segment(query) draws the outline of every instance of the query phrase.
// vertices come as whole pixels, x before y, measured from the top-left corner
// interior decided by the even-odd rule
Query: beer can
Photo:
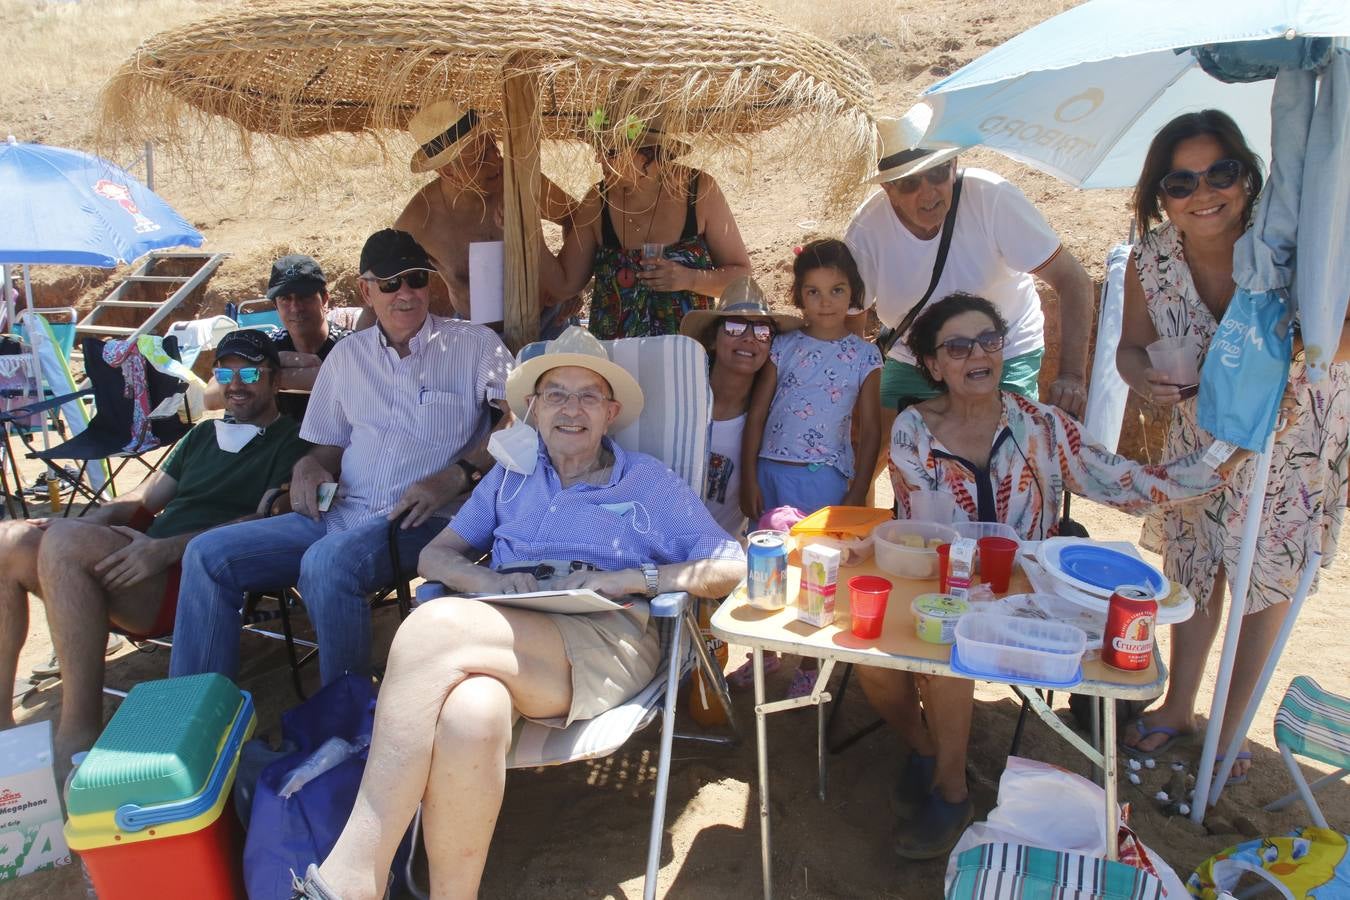
[[[1148,668],[1153,652],[1158,604],[1154,592],[1144,587],[1131,585],[1118,587],[1110,597],[1106,626],[1103,639],[1102,661],[1115,668],[1130,671],[1140,671]]]
[[[786,604],[787,549],[785,532],[772,530],[759,530],[748,535],[747,566],[747,592],[749,603],[756,608],[771,610],[783,609]]]

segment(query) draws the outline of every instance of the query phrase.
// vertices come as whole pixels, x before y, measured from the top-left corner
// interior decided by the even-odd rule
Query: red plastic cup
[[[951,545],[948,543],[943,543],[935,548],[939,561],[940,592],[945,594],[948,590],[949,584],[949,573],[950,553]]]
[[[988,584],[995,593],[1008,592],[1014,559],[1018,548],[1018,542],[1008,538],[993,536],[989,536],[978,539],[977,544],[980,562],[981,582]]]
[[[892,586],[892,582],[882,577],[865,575],[853,576],[849,581],[852,624],[852,633],[859,638],[876,638],[880,636],[888,599]]]

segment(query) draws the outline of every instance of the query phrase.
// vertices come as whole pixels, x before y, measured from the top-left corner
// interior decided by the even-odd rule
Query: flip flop
[[[1145,758],[1160,755],[1175,745],[1189,740],[1193,733],[1183,731],[1167,726],[1149,726],[1144,716],[1140,716],[1132,722],[1130,727],[1138,734],[1138,741],[1142,742],[1151,736],[1160,733],[1166,735],[1167,739],[1159,746],[1145,750],[1136,745],[1128,745],[1122,739],[1119,743],[1120,749],[1128,755],[1134,758]]]
[[[747,658],[745,662],[734,671],[726,676],[726,680],[730,688],[737,690],[743,690],[753,686],[753,658]],[[775,653],[766,653],[764,660],[764,673],[766,677],[779,670],[781,666],[781,658]]]
[[[1239,775],[1229,775],[1224,784],[1228,787],[1247,783],[1251,767],[1249,766],[1246,772]],[[1245,761],[1251,762],[1252,758],[1252,754],[1248,751],[1239,751],[1235,758],[1234,762]]]

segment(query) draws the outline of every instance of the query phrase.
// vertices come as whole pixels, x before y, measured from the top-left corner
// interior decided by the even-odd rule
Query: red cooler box
[[[241,872],[242,840],[230,798],[241,746],[254,730],[256,719],[251,696],[220,675],[208,674],[143,683],[133,688],[77,771],[69,790],[66,838],[87,869],[100,900],[231,900],[245,896]]]

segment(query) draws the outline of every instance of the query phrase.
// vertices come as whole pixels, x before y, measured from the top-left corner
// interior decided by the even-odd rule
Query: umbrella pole
[[[508,67],[503,89],[506,129],[503,137],[505,169],[504,190],[504,340],[513,353],[537,338],[539,326],[539,249],[542,243],[538,191],[540,180],[539,146],[540,126],[538,114],[539,92],[538,80],[535,74]]]
[[[35,329],[30,328],[27,337],[30,352],[29,357],[30,374],[37,386],[37,403],[45,399],[45,382],[35,336],[33,332]],[[25,309],[36,316],[31,287],[29,268],[27,264],[23,264],[21,268],[24,293]],[[43,413],[39,418],[44,452],[50,449],[47,413]],[[49,462],[48,469],[54,468]]]
[[[1312,582],[1320,566],[1322,556],[1321,552],[1314,552],[1309,560],[1290,603],[1288,610],[1244,713],[1242,720],[1225,751],[1221,768],[1224,772],[1229,770],[1251,726],[1298,616],[1311,588]],[[1210,806],[1216,804],[1227,779],[1215,779],[1210,792]]]
[[[1240,553],[1229,610],[1220,664],[1200,761],[1190,819],[1197,824],[1202,823],[1207,809],[1218,746],[1247,596],[1249,591],[1257,539],[1259,535],[1273,450],[1274,432],[1267,436],[1263,451],[1258,458],[1246,498],[1246,509]]]

